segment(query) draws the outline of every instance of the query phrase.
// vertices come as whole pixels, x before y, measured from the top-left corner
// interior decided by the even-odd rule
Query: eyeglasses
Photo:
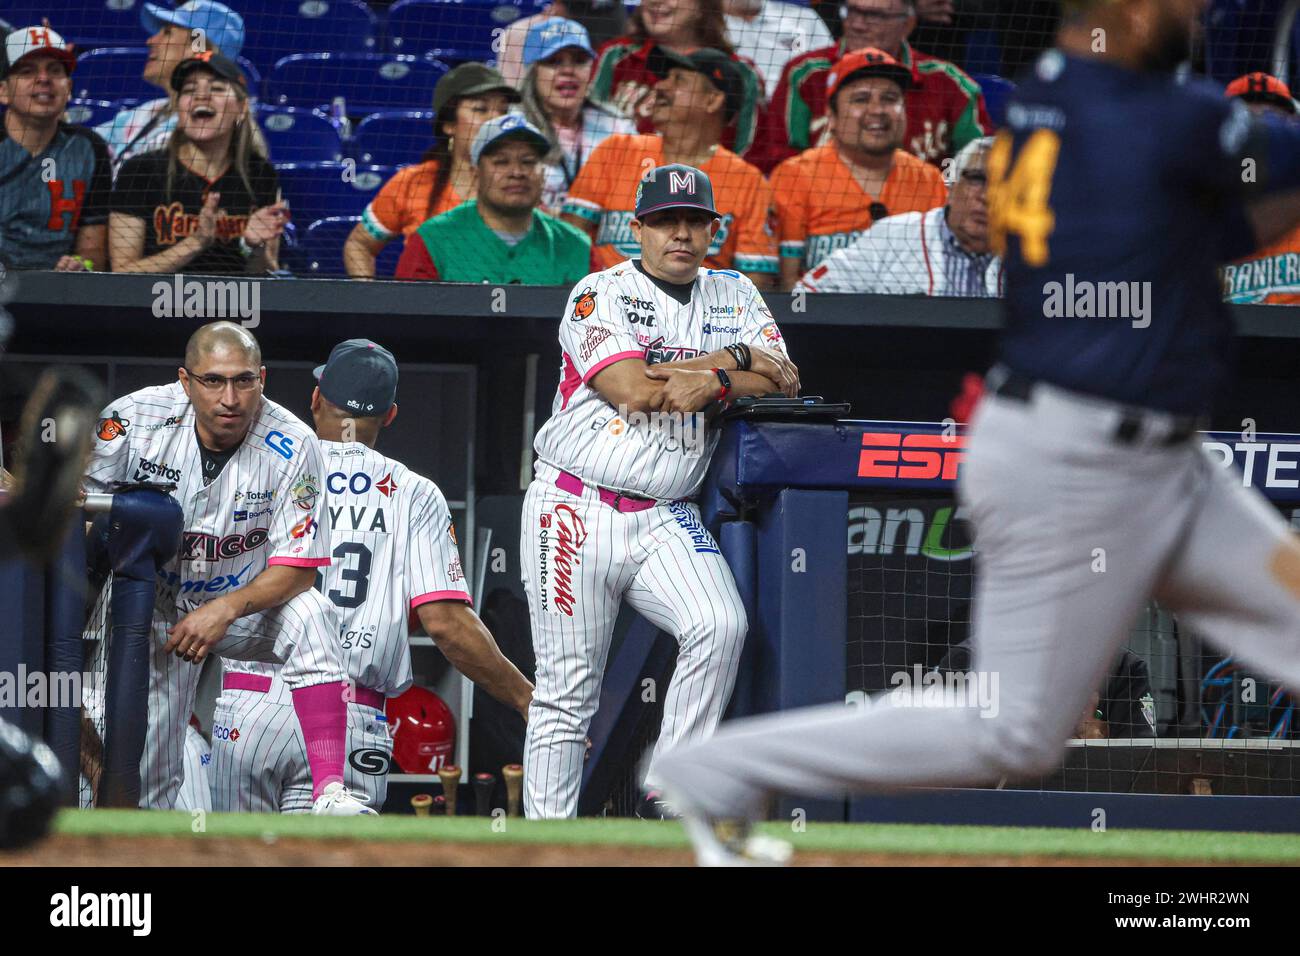
[[[877,201],[870,204],[869,209],[869,213],[872,219],[873,223],[878,220],[887,217],[889,213],[885,205]]]
[[[872,10],[866,10],[842,3],[839,8],[840,21],[846,21],[853,17],[869,24],[882,25],[907,18],[909,14],[905,11],[891,13]]]
[[[223,391],[228,383],[233,385],[237,391],[246,392],[253,390],[260,382],[260,376],[253,373],[246,373],[233,377],[227,377],[214,374],[198,375],[186,367],[189,377],[210,392]]]

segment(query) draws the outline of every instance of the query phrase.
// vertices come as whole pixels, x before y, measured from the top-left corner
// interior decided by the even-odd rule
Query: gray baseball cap
[[[635,198],[634,216],[639,220],[650,213],[673,208],[698,209],[720,219],[720,214],[715,207],[713,191],[710,179],[702,170],[683,164],[672,164],[655,168],[638,182]]]
[[[322,394],[328,401],[342,409],[354,412],[360,417],[373,417],[385,414],[394,405],[398,379],[398,366],[391,352],[371,340],[358,338],[344,341],[334,347],[326,363],[313,370]]]

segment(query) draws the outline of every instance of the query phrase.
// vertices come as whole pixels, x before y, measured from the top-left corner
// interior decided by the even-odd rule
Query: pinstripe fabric
[[[321,441],[329,500],[327,527],[335,561],[323,573],[320,596],[335,604],[340,651],[350,681],[392,697],[405,691],[413,681],[409,640],[408,611],[433,600],[469,600],[448,504],[435,483],[363,444]],[[272,720],[265,714],[267,700],[291,711],[291,699],[277,665],[236,662],[227,665],[227,672],[253,673],[273,678],[270,692],[226,691],[221,699],[231,725],[239,725],[244,741],[255,733],[257,742],[222,741],[222,757],[213,771],[214,798],[228,809],[297,812],[310,810],[311,782],[302,736],[296,721]],[[345,786],[370,795],[372,808],[381,808],[386,791],[386,773],[365,773],[367,751],[380,751],[385,767],[393,752],[390,732],[379,711],[350,702]]]
[[[212,811],[210,780],[211,747],[200,731],[191,724],[186,727],[182,781],[176,800],[175,809],[185,811],[201,810]]]
[[[668,751],[679,742],[704,738],[714,730],[733,688],[747,621],[732,575],[708,532],[699,528],[699,510],[691,503],[664,504],[638,513],[622,513],[600,502],[591,488],[578,497],[553,487],[557,471],[541,462],[524,502],[520,547],[537,663],[536,686],[525,739],[525,814],[531,818],[571,817],[576,814],[587,730],[597,706],[615,620],[623,597],[654,623],[675,636],[680,646],[678,668],[666,692],[664,722],[656,754]],[[565,599],[565,567],[570,569],[572,601]]]
[[[160,571],[155,608],[146,748],[142,760],[142,807],[172,808],[182,778],[185,729],[192,710],[200,668],[163,652],[168,627],[207,601],[247,584],[270,565],[321,566],[329,564],[329,532],[322,527],[326,512],[322,456],[314,434],[298,418],[264,397],[244,441],[216,479],[204,486],[192,408],[181,384],[142,388],[107,405],[102,417],[120,422],[109,438],[97,436],[85,481],[87,491],[108,491],[114,481],[166,481],[179,485],[174,494],[184,512],[185,541],[180,554]],[[332,604],[310,590],[273,609],[238,619],[215,649],[223,658],[285,663],[284,678],[291,688],[345,680]]]

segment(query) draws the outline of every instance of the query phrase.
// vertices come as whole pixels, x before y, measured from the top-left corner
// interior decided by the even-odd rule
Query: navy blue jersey
[[[1300,130],[1255,122],[1242,105],[1203,85],[1179,85],[1171,75],[1138,72],[1052,50],[1044,54],[1009,102],[1008,129],[1001,132],[989,157],[991,221],[995,244],[1004,244],[1007,322],[1000,344],[1001,361],[1018,372],[1068,388],[1130,404],[1182,413],[1206,412],[1228,379],[1234,339],[1230,313],[1221,300],[1215,269],[1219,263],[1249,250],[1254,245],[1242,204],[1253,192],[1291,186]]]

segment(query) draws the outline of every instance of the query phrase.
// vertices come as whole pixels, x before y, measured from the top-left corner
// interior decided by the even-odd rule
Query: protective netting
[[[993,297],[1001,292],[1001,267],[989,248],[982,143],[1000,121],[1016,78],[1051,41],[1061,20],[1060,4],[1043,0],[835,0],[649,0],[640,6],[607,0],[405,0],[390,4],[350,0],[193,0],[177,7],[134,0],[10,0],[0,14],[12,30],[10,56],[72,44],[76,68],[55,85],[54,102],[12,95],[9,108],[37,126],[55,112],[105,138],[108,157],[79,140],[50,152],[63,193],[44,189],[51,173],[34,165],[19,175],[8,214],[35,223],[64,218],[57,236],[9,229],[0,254],[11,268],[52,268],[72,254],[98,270],[201,273],[392,276],[416,278],[562,285],[639,253],[632,223],[638,186],[649,169],[676,161],[707,172],[721,221],[705,264],[745,272],[767,289],[830,292],[908,292]],[[1294,23],[1282,0],[1218,0],[1210,5],[1191,54],[1193,67],[1222,85],[1253,69],[1291,78]],[[495,128],[474,148],[485,120],[517,110],[537,132]],[[214,53],[205,68],[176,66]],[[108,223],[108,241],[86,230]]]

